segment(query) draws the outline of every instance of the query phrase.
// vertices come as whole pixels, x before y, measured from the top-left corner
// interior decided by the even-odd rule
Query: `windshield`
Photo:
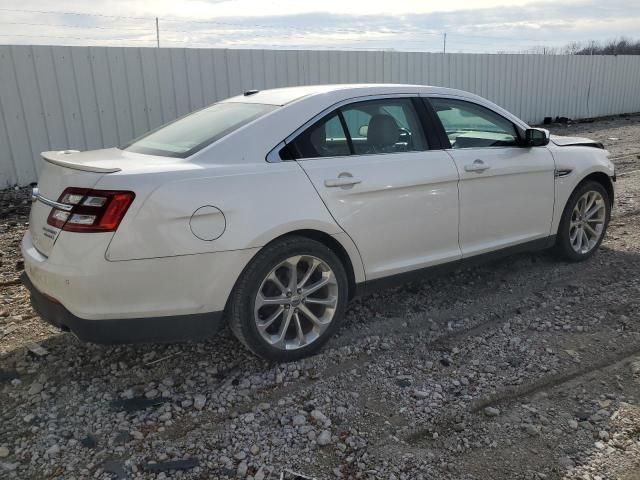
[[[123,150],[138,153],[172,157],[186,158],[210,144],[263,115],[278,107],[271,105],[248,103],[235,103],[227,102],[216,104],[188,115],[168,124],[137,139],[122,148]]]

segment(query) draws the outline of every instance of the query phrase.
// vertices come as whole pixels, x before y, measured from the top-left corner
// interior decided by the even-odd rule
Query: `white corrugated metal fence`
[[[429,84],[463,89],[484,96],[531,123],[538,123],[546,116],[564,116],[575,119],[640,111],[640,56],[556,56],[501,54],[451,54],[378,51],[315,51],[134,48],[39,46],[0,46],[0,187],[37,181],[41,151],[69,149],[82,150],[116,146],[177,117],[215,101],[247,90],[307,84],[372,82]]]

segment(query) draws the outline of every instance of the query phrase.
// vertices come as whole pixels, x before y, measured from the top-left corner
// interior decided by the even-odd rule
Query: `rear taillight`
[[[53,208],[48,217],[47,224],[66,231],[77,232],[106,232],[115,231],[135,197],[134,192],[124,191],[116,191],[96,190],[71,187],[65,189],[59,198],[57,202],[72,208]]]

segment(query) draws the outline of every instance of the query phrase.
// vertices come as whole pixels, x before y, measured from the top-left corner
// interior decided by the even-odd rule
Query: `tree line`
[[[566,47],[568,54],[581,55],[640,55],[640,40],[636,40],[628,39],[623,37],[623,38],[611,40],[604,42],[599,42],[593,41],[585,43],[577,42],[573,42]]]

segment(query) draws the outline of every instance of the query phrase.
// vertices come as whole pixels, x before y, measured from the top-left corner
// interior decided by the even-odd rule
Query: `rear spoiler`
[[[94,164],[75,162],[69,158],[65,158],[67,156],[78,152],[73,150],[66,150],[62,151],[54,151],[42,152],[41,156],[47,162],[67,168],[84,171],[100,173],[115,173],[121,171],[121,168],[113,167],[101,167]]]

